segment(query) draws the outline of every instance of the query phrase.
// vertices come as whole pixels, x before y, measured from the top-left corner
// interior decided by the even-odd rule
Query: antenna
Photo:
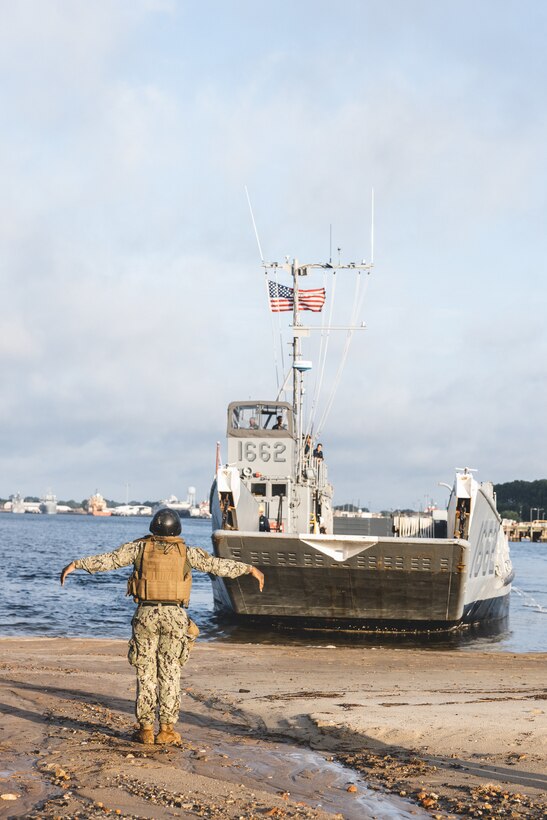
[[[261,262],[264,262],[264,257],[261,246],[252,208],[249,193],[246,185],[245,190],[248,202],[251,217],[256,239],[259,251]]]
[[[374,188],[371,189],[371,264],[375,263],[374,262]]]
[[[330,233],[329,252],[329,263],[332,264],[332,222],[329,227],[330,227]]]

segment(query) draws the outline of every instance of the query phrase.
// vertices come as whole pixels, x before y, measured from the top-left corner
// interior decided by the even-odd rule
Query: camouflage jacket
[[[111,552],[86,557],[74,561],[75,569],[82,569],[90,573],[112,570],[134,564],[144,541],[138,540],[126,543]],[[205,549],[187,547],[187,560],[191,567],[200,571],[224,577],[236,578],[251,571],[251,565],[234,560],[215,557],[209,554]]]

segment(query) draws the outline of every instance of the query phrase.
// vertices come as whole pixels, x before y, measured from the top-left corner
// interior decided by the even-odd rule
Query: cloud
[[[340,389],[322,434],[339,502],[359,492],[374,506],[408,506],[464,463],[479,467],[484,478],[540,477],[547,453],[540,437],[545,337],[539,306],[546,293],[542,273],[547,130],[540,82],[542,45],[515,12],[477,21],[481,50],[460,13],[446,19],[428,4],[400,4],[380,11],[375,4],[346,4],[334,21],[327,4],[306,5],[269,11],[243,3],[229,13],[220,6],[140,2],[66,4],[50,1],[4,5],[0,30],[0,70],[5,80],[0,97],[7,125],[0,136],[3,193],[0,199],[0,367],[5,388],[0,399],[0,496],[18,489],[34,494],[51,485],[59,495],[82,496],[96,489],[120,497],[128,480],[136,496],[159,497],[194,484],[206,496],[216,440],[224,435],[225,407],[230,400],[275,393],[272,347],[280,328],[266,317],[264,283],[243,189],[248,184],[264,252],[270,260],[290,256],[321,261],[329,254],[329,226],[343,259],[360,259],[370,254],[370,188],[376,195],[376,263],[362,312],[368,330],[355,336]],[[344,338],[333,337],[320,411],[334,380]],[[351,314],[353,278],[346,293],[337,280],[335,318],[343,325]],[[505,64],[504,50],[512,41],[517,51],[511,72]],[[317,336],[308,349],[317,365],[319,345]],[[513,103],[520,88],[525,121]]]

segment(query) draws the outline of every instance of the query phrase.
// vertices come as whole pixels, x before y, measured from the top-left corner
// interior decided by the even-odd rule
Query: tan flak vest
[[[132,595],[137,603],[148,602],[173,602],[188,607],[192,583],[191,567],[187,559],[186,545],[181,537],[156,537],[151,535],[139,540],[142,546],[135,562],[135,568],[128,582],[127,594]]]

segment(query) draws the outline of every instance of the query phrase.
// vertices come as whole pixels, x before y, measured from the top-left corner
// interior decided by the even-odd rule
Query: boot
[[[134,735],[134,740],[135,740],[146,745],[154,745],[154,728],[153,724],[140,724]]]
[[[173,724],[164,724],[160,723],[160,730],[155,740],[156,744],[173,744],[181,742],[181,737],[179,733],[175,732]]]

